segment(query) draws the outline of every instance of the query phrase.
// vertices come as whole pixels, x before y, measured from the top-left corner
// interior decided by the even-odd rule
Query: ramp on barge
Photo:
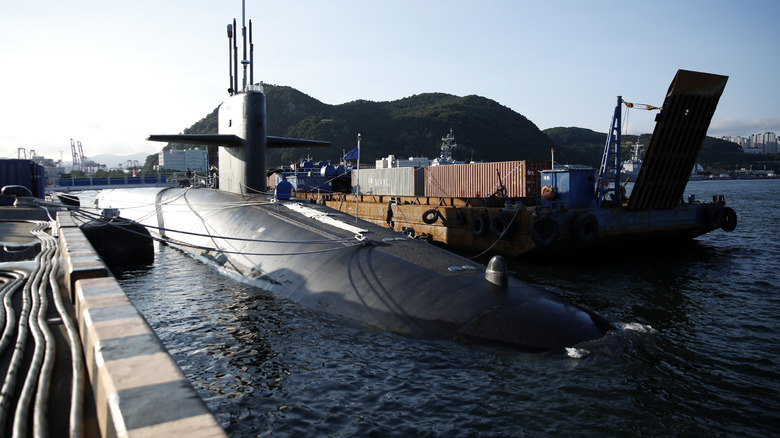
[[[711,120],[726,84],[728,76],[682,70],[678,70],[666,96],[661,112],[656,117],[656,124],[644,157],[644,161],[634,186],[626,208],[630,210],[663,209],[672,209],[679,206],[691,173],[701,150],[702,144]]]

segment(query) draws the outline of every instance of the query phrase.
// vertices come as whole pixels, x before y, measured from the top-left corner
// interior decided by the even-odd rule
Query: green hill
[[[391,154],[403,158],[414,156],[439,157],[441,137],[453,129],[458,146],[453,153],[454,159],[463,161],[550,160],[550,148],[555,148],[556,162],[564,164],[581,164],[599,166],[607,134],[576,127],[557,127],[540,131],[537,126],[522,115],[490,99],[473,95],[462,97],[441,93],[425,93],[389,102],[356,101],[331,106],[288,86],[265,85],[267,112],[268,135],[328,141],[332,144],[329,148],[297,149],[268,149],[268,168],[289,164],[310,155],[315,160],[336,161],[347,151],[356,147],[358,133],[362,134],[361,161],[368,163]],[[748,155],[741,152],[736,144],[708,137],[704,141],[699,161],[703,166],[724,168],[745,167],[778,158],[766,155]],[[213,112],[183,131],[187,134],[214,134],[218,129],[216,108]],[[150,169],[157,163],[157,154],[147,157],[145,168]],[[162,149],[183,149],[196,146],[183,144],[169,144]],[[638,140],[636,135],[623,135],[624,144],[633,144]],[[647,144],[650,134],[642,134],[638,139],[643,144]],[[216,148],[209,149],[212,160],[217,154]]]
[[[332,147],[307,149],[268,149],[268,167],[288,164],[309,155],[316,160],[338,160],[344,152],[356,148],[358,132],[361,136],[361,161],[370,162],[390,154],[400,157],[417,156],[439,157],[441,138],[453,129],[458,146],[452,155],[458,160],[480,160],[489,161],[549,159],[550,148],[554,147],[553,141],[525,117],[492,100],[477,96],[460,97],[441,93],[429,93],[417,95],[390,102],[376,102],[360,100],[337,105],[327,105],[288,86],[265,85],[268,135],[330,141]],[[217,114],[216,110],[185,130],[187,134],[217,133]],[[195,146],[183,144],[169,144],[162,149],[183,149]],[[147,166],[155,165],[156,155],[147,158]]]

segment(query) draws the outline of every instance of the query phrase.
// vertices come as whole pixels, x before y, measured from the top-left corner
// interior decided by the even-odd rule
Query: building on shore
[[[158,153],[159,161],[159,168],[168,170],[181,171],[189,170],[199,172],[204,172],[209,169],[208,158],[208,154],[206,150],[202,150],[195,148],[196,149],[162,151]]]

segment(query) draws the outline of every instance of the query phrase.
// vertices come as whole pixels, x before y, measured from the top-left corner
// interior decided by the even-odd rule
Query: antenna
[[[245,1],[242,1],[242,29],[243,55],[241,63],[243,67],[243,78],[242,91],[247,91],[247,66],[249,62],[247,59],[247,38],[245,12]]]
[[[236,19],[234,17],[232,25],[227,24],[227,32],[229,43],[229,62],[230,84],[228,91],[230,95],[242,92],[246,92],[254,82],[253,67],[253,53],[252,30],[252,23],[250,19],[249,24],[249,43],[247,46],[247,33],[245,11],[245,1],[242,1],[242,30],[243,56],[241,62],[243,69],[243,81],[240,89],[238,85],[238,59],[239,57],[237,44],[238,40]],[[249,67],[249,84],[247,81],[247,67]],[[249,47],[249,58],[247,58],[247,47]]]
[[[250,18],[249,23],[249,45],[250,53],[249,57],[250,77],[250,86],[254,85],[253,72],[253,53],[252,30],[252,22]]]
[[[235,89],[234,84],[234,79],[232,65],[233,51],[232,53],[233,41],[232,43],[233,35],[233,25],[229,24],[227,26],[227,30],[229,54],[229,58],[228,62],[230,83],[228,90],[229,94],[232,95]]]
[[[237,36],[234,32],[233,45],[233,65],[235,81],[235,86],[234,93],[238,91],[238,83],[237,85],[238,77],[238,61],[237,40]],[[236,21],[234,18],[233,23],[233,29],[235,30],[237,29],[236,25]]]

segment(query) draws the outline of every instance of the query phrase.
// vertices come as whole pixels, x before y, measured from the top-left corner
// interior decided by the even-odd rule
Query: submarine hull
[[[557,296],[509,277],[504,285],[495,284],[485,278],[485,267],[419,240],[367,222],[360,221],[325,206],[292,201],[277,201],[261,195],[244,196],[212,189],[139,189],[102,190],[97,199],[98,208],[119,208],[122,217],[140,222],[156,234],[194,255],[208,260],[258,286],[316,310],[338,315],[384,330],[418,336],[448,338],[472,342],[504,345],[527,351],[558,350],[601,337],[614,326],[601,317],[564,301]]]

